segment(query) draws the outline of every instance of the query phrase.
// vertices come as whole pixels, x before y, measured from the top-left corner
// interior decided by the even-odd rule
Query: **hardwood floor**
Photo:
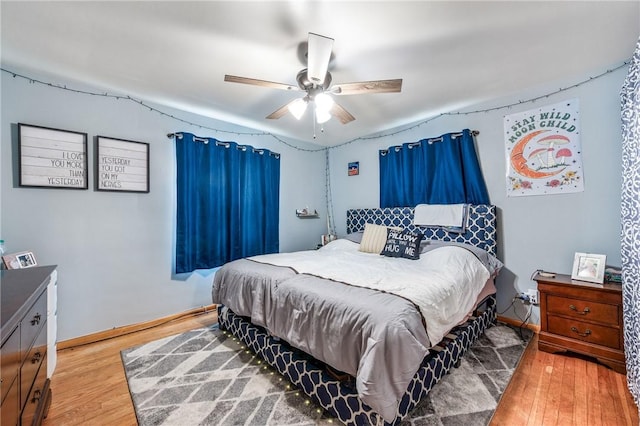
[[[137,425],[136,419],[121,361],[120,351],[135,346],[192,329],[208,326],[217,322],[217,315],[214,310],[209,313],[177,320],[149,329],[99,342],[58,351],[58,362],[50,384],[53,394],[52,403],[47,417],[43,423],[44,426],[70,425],[115,425],[120,426]]]
[[[531,425],[604,425],[638,425],[638,411],[627,388],[625,376],[598,364],[573,356],[547,354],[537,350],[537,336],[528,347],[497,409],[491,424],[508,426]],[[215,311],[203,315],[172,321],[154,328],[99,342],[58,351],[58,364],[51,383],[54,398],[44,426],[71,425],[136,425],[136,420],[120,356],[121,350],[188,330],[213,324],[217,319]]]
[[[625,376],[583,357],[569,354],[551,354],[537,350],[537,334],[529,345],[500,402],[491,424],[508,426],[533,425],[557,426],[572,425],[627,425],[634,426],[639,424],[638,410],[628,389]]]

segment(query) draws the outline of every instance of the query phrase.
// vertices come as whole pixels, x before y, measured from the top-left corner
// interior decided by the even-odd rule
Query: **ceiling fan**
[[[301,118],[309,104],[313,104],[316,121],[320,123],[324,123],[334,116],[344,125],[352,121],[356,118],[344,108],[334,101],[330,95],[351,95],[371,93],[389,93],[401,91],[402,79],[368,81],[331,85],[332,77],[328,70],[334,39],[310,32],[308,36],[307,67],[298,72],[296,78],[297,86],[257,79],[229,75],[225,75],[224,80],[230,82],[246,84],[304,93],[302,97],[295,99],[268,115],[266,119],[279,119],[289,111],[297,120]]]

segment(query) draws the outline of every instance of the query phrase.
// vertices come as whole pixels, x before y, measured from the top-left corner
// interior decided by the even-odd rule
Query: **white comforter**
[[[351,285],[379,290],[400,296],[413,302],[420,310],[426,321],[428,337],[432,345],[440,342],[447,332],[462,321],[473,308],[477,298],[490,275],[489,271],[471,251],[455,246],[444,246],[422,254],[418,260],[388,257],[358,251],[359,245],[344,239],[339,239],[315,251],[306,251],[255,256],[249,259],[262,263],[290,267],[299,273],[309,274],[346,283]]]

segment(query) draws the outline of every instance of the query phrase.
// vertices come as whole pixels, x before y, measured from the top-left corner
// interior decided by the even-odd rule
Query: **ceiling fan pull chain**
[[[311,114],[311,116],[313,124],[313,138],[315,141],[316,137],[316,127],[315,110],[315,104],[314,107],[314,114]]]

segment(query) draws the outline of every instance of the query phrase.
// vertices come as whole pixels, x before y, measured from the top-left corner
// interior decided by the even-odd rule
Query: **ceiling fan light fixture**
[[[323,110],[319,108],[316,108],[316,119],[317,123],[322,124],[328,121],[331,119],[331,115],[328,110]]]
[[[307,102],[304,98],[300,98],[290,103],[288,107],[289,112],[298,120],[300,120],[306,110],[307,106]]]
[[[317,109],[320,110],[328,112],[330,111],[334,103],[334,102],[333,98],[329,95],[325,93],[320,93],[315,96],[314,100],[316,104]]]

